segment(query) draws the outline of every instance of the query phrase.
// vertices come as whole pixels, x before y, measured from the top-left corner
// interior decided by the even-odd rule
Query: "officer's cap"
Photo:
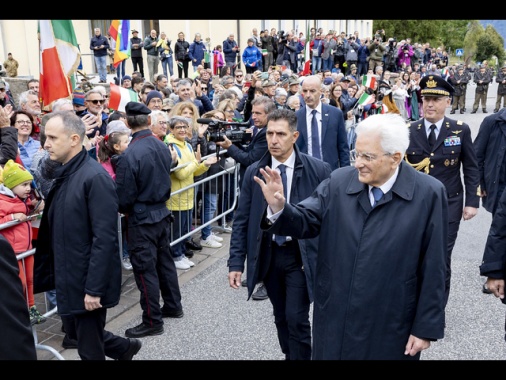
[[[126,104],[125,109],[127,117],[128,116],[144,115],[148,115],[152,112],[151,111],[144,103],[130,101]]]
[[[430,75],[422,78],[420,82],[421,94],[423,96],[449,96],[453,94],[454,90],[453,86],[449,83],[442,77],[438,75]]]

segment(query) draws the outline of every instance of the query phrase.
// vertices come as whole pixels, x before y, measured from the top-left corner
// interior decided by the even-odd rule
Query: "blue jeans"
[[[217,194],[215,193],[205,192],[203,198],[203,206],[202,204],[203,211],[202,224],[206,223],[214,217],[215,212],[217,208]],[[201,237],[204,241],[211,233],[211,225],[203,227],[201,231]]]
[[[106,81],[107,79],[107,55],[103,56],[94,56],[96,66],[100,81]]]
[[[323,71],[328,70],[332,70],[332,69],[334,65],[334,59],[333,55],[330,55],[327,59],[323,59],[322,57],[323,64],[321,65],[323,66],[322,69]]]
[[[184,235],[189,231],[191,227],[192,215],[192,210],[172,211],[174,217],[174,221],[172,224],[172,228],[171,241],[177,240],[180,236]],[[185,240],[183,240],[178,243],[172,246],[172,255],[175,261],[178,261],[182,259],[186,251],[185,244]]]
[[[173,60],[172,55],[164,60],[161,60],[162,65],[163,73],[169,79],[174,74],[173,69]],[[167,70],[169,70],[170,74],[171,75],[168,75]]]
[[[116,71],[117,77],[120,82],[120,83],[117,84],[120,85],[121,83],[121,79],[125,76],[125,69],[126,63],[125,65],[126,60],[122,60],[116,69]]]
[[[312,73],[313,75],[322,70],[322,58],[320,57],[313,57],[312,60]]]
[[[48,311],[53,309],[53,308],[57,306],[56,295],[56,290],[54,289],[50,290],[45,292],[45,296],[47,304],[47,309]]]

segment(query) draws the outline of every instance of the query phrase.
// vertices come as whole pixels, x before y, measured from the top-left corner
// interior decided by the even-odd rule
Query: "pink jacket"
[[[32,248],[32,229],[30,220],[25,222],[20,223],[5,229],[1,229],[0,232],[9,242],[13,248],[16,254],[24,252]],[[0,224],[3,224],[12,221],[14,213],[23,213],[27,215],[30,211],[29,207],[17,196],[13,194],[11,190],[7,188],[2,184],[0,187]]]

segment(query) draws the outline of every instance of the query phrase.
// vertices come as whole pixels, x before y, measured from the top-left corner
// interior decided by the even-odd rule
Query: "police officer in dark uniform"
[[[451,110],[450,114],[455,114],[456,108],[460,109],[460,114],[465,114],[465,98],[467,86],[469,79],[468,75],[464,72],[464,68],[461,66],[459,66],[456,73],[448,78],[448,80],[453,86],[455,90],[453,96],[452,110]]]
[[[443,77],[436,75],[430,75],[423,78],[420,82],[424,118],[409,124],[410,132],[410,143],[406,153],[405,160],[416,169],[424,172],[440,180],[447,188],[449,221],[448,234],[448,245],[446,287],[446,303],[449,296],[451,269],[451,254],[456,240],[461,219],[469,220],[477,214],[480,201],[480,175],[470,129],[468,125],[459,120],[455,120],[445,117],[445,109],[449,107],[454,89]],[[461,168],[463,173],[464,187],[462,183]]]
[[[149,127],[151,123],[150,109],[142,103],[130,102],[126,105],[127,124],[132,131],[132,139],[127,149],[116,161],[116,181],[120,212],[126,215],[128,228],[127,239],[129,253],[135,280],[140,293],[140,303],[142,310],[142,322],[137,326],[126,330],[125,335],[131,338],[137,338],[163,334],[163,317],[179,318],[183,316],[183,311],[176,267],[172,258],[170,243],[170,232],[171,214],[166,205],[171,193],[170,172],[178,154],[153,135]],[[163,307],[160,306],[160,292],[164,303]]]

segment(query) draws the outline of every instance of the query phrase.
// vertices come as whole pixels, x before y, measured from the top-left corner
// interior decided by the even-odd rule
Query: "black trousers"
[[[180,79],[183,78],[183,72],[184,74],[184,78],[188,78],[188,73],[189,61],[179,61],[177,65],[178,69],[178,76]],[[182,67],[178,64],[181,63],[182,63]]]
[[[61,318],[68,336],[72,339],[77,339],[78,349],[78,354],[82,360],[105,360],[106,356],[113,359],[118,359],[129,349],[130,343],[129,339],[115,335],[105,329],[107,309],[101,308],[93,311],[71,315],[62,315]]]
[[[457,238],[464,205],[463,192],[461,194],[448,198],[448,212],[449,218],[447,248],[448,253],[447,256],[446,274],[445,281],[445,306],[448,301],[450,289],[451,277],[451,257],[454,246]]]
[[[170,217],[168,216],[159,222],[151,224],[128,225],[128,249],[136,283],[140,293],[140,305],[142,309],[142,322],[152,327],[163,324],[162,314],[160,302],[160,292],[164,303],[163,307],[168,310],[182,310],[181,296],[176,268],[171,254],[170,239]]]
[[[276,328],[281,349],[287,360],[311,360],[311,328],[309,319],[310,303],[306,279],[297,240],[288,242],[285,246],[279,246],[274,242],[272,242],[270,265],[266,275],[263,280],[271,303],[273,307]]]
[[[143,57],[132,57],[131,60],[132,60],[133,68],[134,71],[139,71],[141,74],[143,78],[144,76],[144,72]]]

